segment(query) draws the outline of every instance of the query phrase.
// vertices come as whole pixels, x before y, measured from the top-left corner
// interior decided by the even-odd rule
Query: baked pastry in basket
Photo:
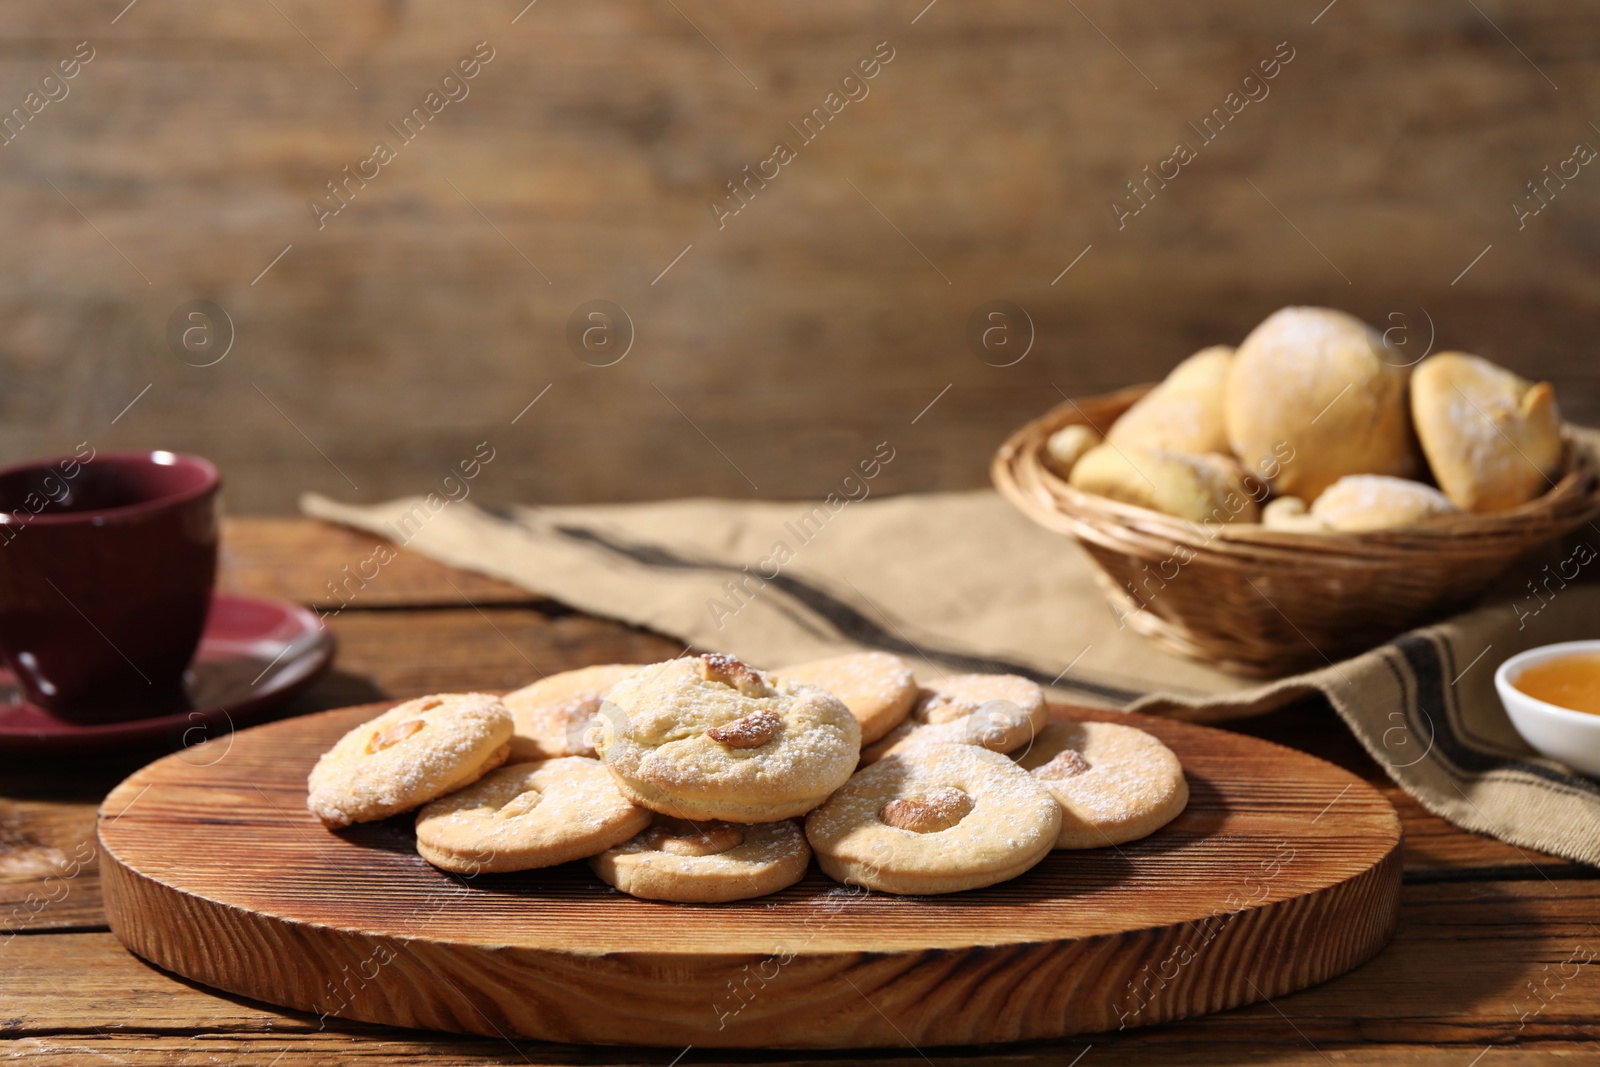
[[[1457,352],[1440,353],[1420,363],[1413,377],[1411,407],[1418,437],[1440,488],[1461,510],[1479,513],[1504,511],[1544,494],[1559,474],[1563,452],[1560,417],[1550,382],[1533,383],[1480,357]]]
[[[1225,420],[1225,396],[1235,350],[1227,346],[1211,346],[1180,362],[1161,383],[1132,405],[1107,432],[1107,439],[1120,446],[1194,454],[1227,453],[1230,447]]]
[[[1279,493],[1312,500],[1346,474],[1380,474],[1414,478],[1419,466],[1407,402],[1407,369],[1393,361],[1375,330],[1348,314],[1323,308],[1291,307],[1276,311],[1253,330],[1237,350],[1227,389],[1226,420],[1231,447],[1245,467],[1266,477]]]
[[[1068,482],[1075,488],[1196,522],[1256,522],[1259,516],[1258,500],[1266,495],[1265,484],[1248,476],[1235,459],[1222,454],[1196,455],[1119,446],[1108,441],[1085,454],[1073,468]]]
[[[1410,526],[1443,516],[1457,513],[1458,509],[1439,490],[1419,482],[1379,475],[1352,475],[1342,478],[1318,497],[1310,509],[1310,515],[1327,529],[1344,532],[1357,532]]]

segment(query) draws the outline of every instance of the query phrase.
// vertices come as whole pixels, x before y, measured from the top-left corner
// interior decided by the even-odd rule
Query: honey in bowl
[[[1522,671],[1511,683],[1515,688],[1531,697],[1559,707],[1600,716],[1600,652],[1587,652],[1561,656],[1533,664]]]

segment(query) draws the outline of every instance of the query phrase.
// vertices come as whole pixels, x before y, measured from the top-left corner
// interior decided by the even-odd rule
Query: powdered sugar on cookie
[[[319,759],[308,778],[308,808],[330,827],[377,820],[406,811],[463,786],[506,761],[512,729],[512,715],[498,698],[485,693],[435,695],[407,701],[349,732]]]
[[[1152,735],[1121,723],[1051,723],[1018,763],[1056,799],[1064,814],[1056,848],[1093,848],[1123,843],[1150,834],[1180,814],[1187,802],[1188,788],[1176,755]]]
[[[601,742],[600,754],[625,791],[646,806],[670,816],[751,823],[775,821],[810,811],[849,776],[858,759],[861,729],[846,707],[834,696],[818,688],[766,675],[729,656],[673,660],[647,668],[615,686],[607,701],[615,726]]]

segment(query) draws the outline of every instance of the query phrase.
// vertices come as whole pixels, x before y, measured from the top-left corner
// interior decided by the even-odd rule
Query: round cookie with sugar
[[[479,693],[431,695],[407,701],[346,733],[330,750],[322,755],[308,776],[307,808],[331,829],[381,819],[409,810],[468,784],[506,761],[512,729],[512,715],[497,696]]]
[[[939,894],[978,888],[1017,877],[1044,858],[1058,840],[1063,812],[1049,792],[1007,757],[975,746],[959,744],[926,744],[898,751],[861,770],[806,819],[806,834],[825,873],[839,882],[897,894]]]
[[[876,741],[904,720],[917,700],[919,689],[910,667],[899,657],[880,651],[847,654],[795,665],[773,673],[789,680],[817,686],[837,696],[853,714],[860,725],[863,745]]]
[[[1147,836],[1177,817],[1187,806],[1189,792],[1179,759],[1168,747],[1146,732],[1123,724],[1098,722],[1050,723],[1018,763],[1051,793],[1062,809],[1060,832],[1054,847],[1061,849],[1086,849],[1120,844]]]
[[[538,868],[590,857],[636,834],[649,823],[652,814],[625,797],[600,762],[578,756],[505,765],[469,787],[427,804],[416,818],[417,850],[433,866],[460,873],[504,872]]]
[[[798,823],[792,820],[759,824],[740,824],[717,821],[693,822],[658,815],[650,827],[631,839],[592,858],[589,865],[604,881],[625,893],[639,898],[687,903],[711,903],[753,898],[780,891],[804,877],[812,852]]]
[[[871,764],[887,754],[912,745],[932,743],[955,743],[973,745],[999,752],[1010,752],[1028,745],[1048,720],[1048,709],[1043,691],[1036,683],[1016,675],[967,674],[938,679],[923,689],[908,719],[862,751],[862,764]]]
[[[669,816],[694,820],[713,819],[744,823],[773,822],[808,812],[848,779],[859,758],[861,728],[844,703],[826,690],[759,672],[732,656],[712,654],[649,666],[614,686],[601,712],[607,723],[596,741],[600,755],[625,792],[641,804]]]
[[[571,756],[595,757],[594,732],[599,726],[598,717],[603,700],[615,684],[640,669],[643,664],[607,664],[586,667],[549,676],[506,695],[503,700],[513,715],[514,731],[511,740],[511,761],[522,761]]]

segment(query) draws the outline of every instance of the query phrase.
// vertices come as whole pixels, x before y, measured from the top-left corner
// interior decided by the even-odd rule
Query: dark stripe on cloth
[[[1055,678],[1021,664],[930,646],[922,648],[872,622],[850,605],[827,592],[782,572],[773,578],[758,577],[828,622],[841,637],[859,644],[907,656],[928,658],[962,671],[977,673],[1007,673],[1022,676],[1042,685],[1065,688],[1128,704],[1145,694],[1081,679]],[[602,548],[643,566],[665,569],[692,570],[743,576],[745,569],[713,560],[691,560],[653,544],[627,544],[585,527],[558,526],[552,529],[566,538]]]

